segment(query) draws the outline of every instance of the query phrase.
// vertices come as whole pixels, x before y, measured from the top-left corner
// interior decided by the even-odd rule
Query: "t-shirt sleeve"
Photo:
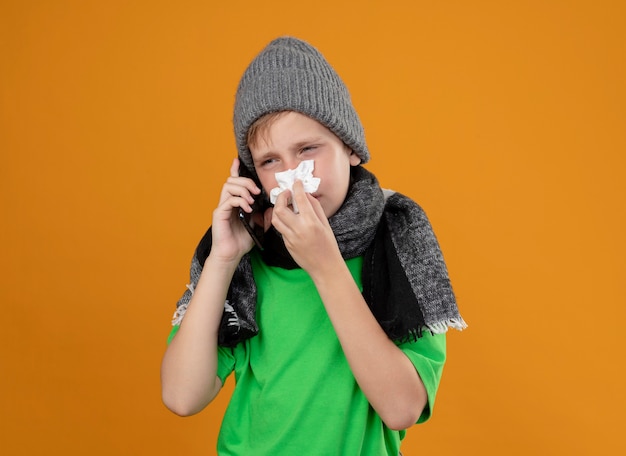
[[[428,401],[417,423],[422,423],[428,420],[432,414],[436,395],[439,386],[446,357],[446,334],[437,334],[433,335],[425,330],[423,336],[414,341],[398,344],[399,347],[411,361],[418,373],[427,391]]]
[[[227,378],[233,370],[235,365],[235,357],[233,349],[224,347],[218,347],[218,358],[217,375],[220,379],[223,385]],[[168,337],[167,341],[168,345],[172,340],[178,331],[181,325],[174,325]]]
[[[167,344],[169,345],[177,333],[180,327],[180,325],[173,325],[171,330],[167,339]]]
[[[218,358],[217,375],[220,379],[223,385],[228,377],[234,369],[235,363],[235,358],[234,349],[231,348],[218,346]]]

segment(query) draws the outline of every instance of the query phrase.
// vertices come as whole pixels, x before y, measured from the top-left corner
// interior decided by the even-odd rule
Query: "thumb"
[[[324,210],[320,202],[314,197],[310,194],[306,194],[306,196],[313,209],[315,214],[320,221],[326,225],[330,225],[329,224],[328,220],[324,212]]]

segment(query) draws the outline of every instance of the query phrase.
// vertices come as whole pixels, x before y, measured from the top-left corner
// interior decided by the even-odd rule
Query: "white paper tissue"
[[[304,191],[308,193],[312,193],[318,190],[321,179],[314,177],[312,173],[314,169],[314,160],[305,160],[300,163],[297,168],[275,173],[275,177],[279,186],[270,190],[270,201],[274,205],[279,194],[288,189],[293,192],[293,185],[296,180],[302,181],[304,187]],[[298,209],[295,200],[291,201],[294,212],[298,214]]]

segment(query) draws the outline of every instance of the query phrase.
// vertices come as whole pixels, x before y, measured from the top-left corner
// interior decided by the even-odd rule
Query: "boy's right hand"
[[[210,255],[225,262],[238,262],[244,254],[248,252],[253,246],[253,241],[238,217],[238,209],[240,208],[246,212],[251,214],[254,201],[253,195],[259,195],[261,191],[252,179],[239,176],[239,159],[235,157],[230,169],[230,176],[222,188],[217,208],[213,211],[212,230],[212,247]]]

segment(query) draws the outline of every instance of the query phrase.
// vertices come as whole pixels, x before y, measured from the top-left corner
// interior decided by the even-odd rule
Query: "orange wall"
[[[468,330],[449,334],[449,360],[432,421],[409,431],[404,454],[615,454],[626,451],[623,436],[626,293],[625,287],[626,13],[623,2],[592,1],[423,1],[211,2],[31,1],[5,0],[0,3],[0,234],[2,243],[0,297],[4,326],[0,355],[1,452],[8,455],[70,454],[111,455],[165,454],[212,455],[225,397],[194,418],[181,419],[166,411],[160,401],[159,366],[175,302],[183,291],[192,250],[207,225],[235,150],[230,121],[235,86],[248,61],[274,36],[294,33],[321,49],[347,82],[365,126],[373,159],[369,167],[385,185],[407,193],[425,206],[441,242]]]

